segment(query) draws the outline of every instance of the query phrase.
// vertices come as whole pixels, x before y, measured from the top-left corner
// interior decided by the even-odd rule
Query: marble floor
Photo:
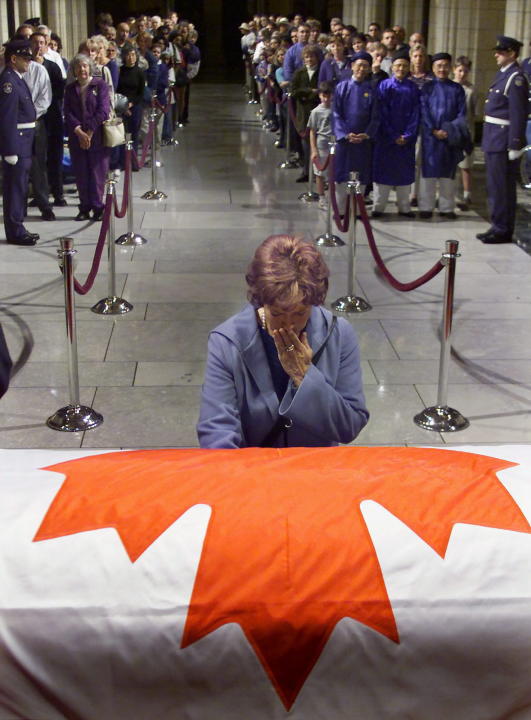
[[[97,316],[89,308],[108,293],[105,260],[92,291],[77,300],[81,401],[104,414],[104,424],[83,434],[60,433],[46,428],[45,418],[69,401],[62,280],[56,258],[59,236],[74,236],[77,253],[76,277],[85,279],[93,255],[100,224],[75,222],[75,198],[70,194],[69,207],[57,209],[57,222],[42,222],[37,211],[31,209],[27,228],[42,235],[35,248],[20,248],[0,243],[0,318],[18,369],[8,392],[0,402],[0,448],[87,448],[196,447],[195,431],[208,331],[245,304],[244,271],[256,245],[270,233],[302,233],[312,240],[324,230],[324,212],[296,199],[303,188],[293,182],[299,171],[277,169],[284,153],[273,146],[274,137],[261,129],[254,106],[247,105],[241,87],[234,85],[198,85],[194,88],[190,125],[178,132],[179,145],[162,149],[163,168],[159,172],[159,187],[169,195],[165,201],[147,201],[139,197],[151,184],[148,168],[134,175],[135,226],[149,242],[137,248],[117,248],[118,292],[135,306],[124,316]],[[487,225],[474,211],[461,213],[456,221],[401,221],[394,213],[373,223],[377,242],[392,271],[404,281],[423,273],[440,257],[447,239],[459,240],[461,256],[457,268],[454,329],[448,401],[471,421],[468,430],[442,435],[420,429],[413,422],[414,414],[436,402],[443,275],[418,290],[406,294],[393,290],[376,270],[362,229],[358,231],[357,292],[372,304],[372,311],[348,317],[360,337],[366,397],[372,418],[356,442],[363,445],[414,445],[524,443],[531,441],[531,257],[516,245],[484,246],[474,236]],[[332,272],[329,301],[347,293],[347,250],[337,248],[323,250]],[[125,220],[116,220],[116,236],[125,231]]]

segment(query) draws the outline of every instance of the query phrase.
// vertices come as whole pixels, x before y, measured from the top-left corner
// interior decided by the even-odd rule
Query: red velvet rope
[[[156,97],[155,98],[154,96],[152,105],[162,111],[165,115],[168,111],[170,107],[170,103],[168,101],[165,106],[161,105],[161,104]]]
[[[404,292],[411,291],[421,286],[429,281],[433,278],[445,267],[441,260],[438,260],[433,267],[424,274],[415,280],[408,283],[401,282],[395,278],[387,268],[378,250],[374,237],[367,213],[363,196],[361,194],[356,196],[359,211],[366,233],[371,251],[379,269],[394,289]]]
[[[123,218],[126,214],[129,202],[130,180],[130,174],[132,159],[132,149],[125,149],[125,169],[124,171],[125,175],[124,186],[121,209],[119,209],[115,192],[113,195],[114,212],[116,217]]]
[[[330,152],[329,159],[330,164],[329,181],[329,189],[331,202],[335,224],[340,232],[348,232],[350,221],[350,214],[349,210],[350,206],[350,195],[347,195],[344,213],[343,214],[343,221],[341,220],[340,213],[337,203],[337,199],[335,193],[335,156]]]
[[[147,158],[147,154],[151,146],[153,138],[154,128],[154,124],[150,119],[149,125],[149,129],[148,134],[146,137],[142,148],[141,159],[139,160],[137,155],[134,150],[132,151],[138,167],[141,169],[144,167]]]
[[[293,103],[291,97],[288,97],[288,108],[290,117],[294,127],[299,135],[303,139],[309,136],[309,128],[306,128],[304,132],[302,133],[297,130],[296,123],[296,117],[293,108]]]
[[[113,194],[108,193],[106,199],[100,232],[97,243],[92,265],[90,271],[84,284],[82,286],[74,277],[74,286],[76,293],[83,295],[87,294],[92,288],[98,272],[106,237],[109,227],[113,201]]]

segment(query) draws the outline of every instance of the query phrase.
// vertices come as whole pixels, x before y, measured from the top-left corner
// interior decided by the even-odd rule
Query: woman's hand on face
[[[311,363],[313,352],[309,345],[306,332],[303,332],[300,339],[292,326],[290,329],[282,328],[274,330],[272,334],[281,364],[285,371],[292,380],[295,386],[298,387],[302,381]]]

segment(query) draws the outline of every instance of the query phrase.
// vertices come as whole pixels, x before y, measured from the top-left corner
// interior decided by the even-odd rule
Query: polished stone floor
[[[199,85],[193,89],[192,124],[179,132],[179,146],[162,149],[163,167],[159,172],[159,188],[168,193],[167,201],[145,201],[139,197],[150,185],[150,169],[134,174],[135,227],[149,240],[147,246],[117,249],[118,291],[135,306],[131,313],[120,317],[96,316],[89,308],[107,293],[106,261],[91,293],[77,299],[81,400],[105,415],[103,426],[83,434],[58,433],[45,427],[46,417],[68,402],[65,329],[62,282],[56,261],[57,237],[73,235],[78,253],[76,275],[84,280],[93,255],[99,224],[75,223],[75,199],[70,195],[70,207],[57,209],[58,222],[43,222],[32,209],[27,227],[43,237],[35,248],[20,248],[0,243],[0,316],[13,356],[20,368],[0,405],[0,448],[57,448],[180,447],[197,446],[195,431],[208,331],[245,303],[244,271],[254,249],[269,233],[298,233],[314,238],[324,230],[324,212],[297,200],[301,187],[293,182],[299,171],[276,168],[284,153],[273,146],[273,136],[261,129],[253,106],[247,105],[239,85]],[[525,443],[531,441],[531,257],[516,245],[484,246],[474,236],[487,225],[475,212],[466,212],[455,221],[401,221],[395,213],[374,223],[376,241],[394,274],[406,281],[426,271],[441,255],[447,238],[459,241],[453,345],[448,402],[471,420],[469,429],[444,436],[416,428],[412,416],[436,401],[443,275],[415,292],[395,292],[377,273],[363,231],[358,231],[357,292],[371,302],[372,311],[349,317],[360,338],[366,396],[372,419],[356,442],[364,445]],[[345,248],[323,250],[332,272],[329,302],[346,293],[347,253]],[[116,235],[125,230],[125,220],[116,221]]]

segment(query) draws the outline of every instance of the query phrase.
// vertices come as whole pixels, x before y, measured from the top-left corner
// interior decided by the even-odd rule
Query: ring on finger
[[[292,344],[285,348],[286,351],[289,352],[293,351],[295,348],[296,347]]]

